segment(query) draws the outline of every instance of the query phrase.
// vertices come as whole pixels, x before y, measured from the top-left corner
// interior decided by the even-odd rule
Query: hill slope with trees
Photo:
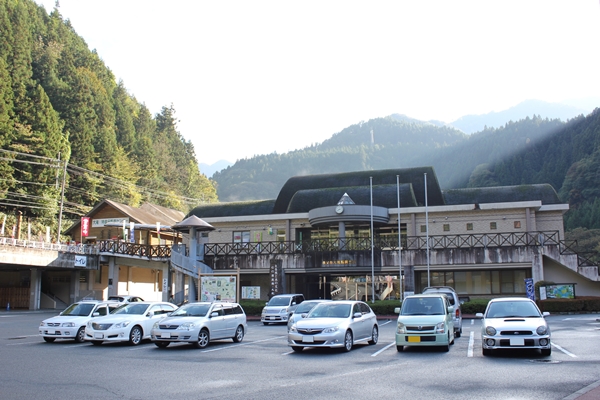
[[[62,179],[64,174],[64,211],[67,218],[77,218],[100,200],[106,198],[136,206],[143,202],[151,202],[184,211],[202,202],[213,202],[217,200],[215,187],[199,170],[193,145],[178,133],[174,106],[166,106],[154,117],[144,104],[128,93],[124,82],[116,82],[113,74],[96,52],[89,49],[86,43],[62,17],[57,9],[50,13],[30,0],[0,0],[0,149],[0,211],[10,214],[17,211],[44,221],[48,225],[54,225],[62,194]]]

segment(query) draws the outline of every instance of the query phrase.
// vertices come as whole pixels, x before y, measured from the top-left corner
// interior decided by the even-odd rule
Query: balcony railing
[[[81,254],[85,254],[89,255],[93,254],[97,254],[96,246],[83,244],[69,244],[59,243],[43,242],[19,239],[0,237],[0,245],[43,250],[50,251],[55,251],[67,253]]]
[[[132,243],[118,241],[109,240],[105,241],[99,241],[96,245],[100,253],[107,253],[125,255],[151,259],[155,258],[164,259],[169,259],[171,256],[171,246],[167,245],[152,245]]]
[[[338,251],[371,251],[371,238],[346,238],[344,239],[322,239],[298,242],[290,241],[264,242],[234,243],[213,243],[205,244],[205,256],[280,254],[287,254]],[[559,231],[543,232],[482,234],[458,235],[441,235],[429,237],[429,250],[468,248],[503,247],[551,245],[560,245]],[[404,238],[402,244],[403,250],[425,250],[427,246],[427,239],[424,235]],[[385,237],[376,237],[373,242],[374,250],[379,251],[398,251],[398,240]]]

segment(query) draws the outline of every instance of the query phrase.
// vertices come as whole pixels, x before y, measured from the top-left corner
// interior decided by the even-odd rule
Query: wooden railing
[[[171,256],[171,245],[151,245],[131,243],[119,241],[108,240],[106,241],[100,241],[96,243],[99,253],[106,253],[126,255],[151,259],[157,258],[162,259],[169,259]]]

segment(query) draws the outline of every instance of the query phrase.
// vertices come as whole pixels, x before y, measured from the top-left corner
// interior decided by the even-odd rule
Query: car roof
[[[455,292],[455,289],[451,287],[447,286],[428,286],[430,287],[425,287],[423,290],[423,292],[427,290],[437,290],[439,291],[444,290],[448,291]]]
[[[504,297],[500,298],[495,298],[490,300],[490,302],[496,302],[515,301],[521,301],[528,302],[526,301],[534,302],[531,299],[523,297]]]
[[[440,297],[447,298],[447,295],[444,293],[424,293],[422,294],[418,294],[407,296],[406,296],[405,300],[411,298],[433,297]]]

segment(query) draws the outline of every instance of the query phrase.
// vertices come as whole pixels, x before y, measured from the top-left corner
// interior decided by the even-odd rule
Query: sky
[[[463,116],[502,111],[529,99],[559,102],[600,97],[600,82],[598,48],[600,36],[600,0],[471,0],[310,1],[96,0],[59,0],[59,11],[100,57],[138,102],[145,104],[154,115],[165,106],[174,105],[180,134],[193,143],[199,163],[211,164],[220,160],[234,161],[263,154],[284,153],[322,142],[350,125],[396,113],[423,120],[453,121]],[[35,0],[49,12],[55,7],[56,0]]]

